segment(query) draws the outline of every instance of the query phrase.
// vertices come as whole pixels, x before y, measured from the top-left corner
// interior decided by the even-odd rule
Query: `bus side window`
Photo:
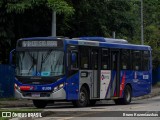
[[[71,51],[71,57],[70,55],[71,59],[70,57],[71,63],[70,61],[71,65],[71,69],[73,70],[74,69],[78,69],[79,68],[78,65],[78,61],[79,63],[78,58],[78,51]]]
[[[83,46],[82,46],[80,50],[80,65],[81,69],[89,69],[89,47]]]
[[[69,70],[78,70],[79,68],[79,62],[78,55],[79,57],[78,47],[73,45],[69,45],[71,46],[68,46],[67,55],[67,63]]]
[[[130,50],[121,50],[121,69],[124,70],[129,70],[130,68]]]
[[[132,60],[133,66],[133,70],[141,70],[141,52],[139,51],[132,51]]]
[[[107,49],[102,49],[102,56],[101,69],[104,70],[109,70],[109,63],[110,59],[109,50]]]
[[[143,51],[142,54],[143,57],[142,68],[144,71],[148,71],[149,69],[150,64],[149,63],[149,51]]]

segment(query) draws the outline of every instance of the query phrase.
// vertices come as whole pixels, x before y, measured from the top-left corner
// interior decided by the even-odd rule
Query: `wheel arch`
[[[128,86],[131,88],[131,92],[132,91],[132,87],[131,83],[127,83],[125,86],[125,87]]]

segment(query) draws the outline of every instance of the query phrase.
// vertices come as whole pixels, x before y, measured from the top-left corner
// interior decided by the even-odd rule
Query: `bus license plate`
[[[40,97],[40,93],[32,93],[32,97]]]

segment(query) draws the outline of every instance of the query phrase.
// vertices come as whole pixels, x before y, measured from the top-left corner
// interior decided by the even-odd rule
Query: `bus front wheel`
[[[88,98],[88,93],[85,87],[82,87],[80,91],[79,100],[72,101],[73,105],[76,107],[86,107],[88,103],[89,97]]]
[[[40,108],[45,108],[48,103],[48,101],[44,100],[33,100],[33,103],[35,107]]]

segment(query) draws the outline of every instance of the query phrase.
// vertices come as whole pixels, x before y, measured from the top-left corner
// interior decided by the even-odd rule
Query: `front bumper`
[[[45,92],[47,93],[41,92],[21,92],[16,89],[15,90],[15,98],[22,99],[28,99],[35,100],[33,99],[40,100],[65,100],[66,98],[66,93],[64,89],[62,88],[57,91],[53,92]],[[41,95],[37,97],[38,96],[34,97],[32,95],[32,93],[38,93]]]

